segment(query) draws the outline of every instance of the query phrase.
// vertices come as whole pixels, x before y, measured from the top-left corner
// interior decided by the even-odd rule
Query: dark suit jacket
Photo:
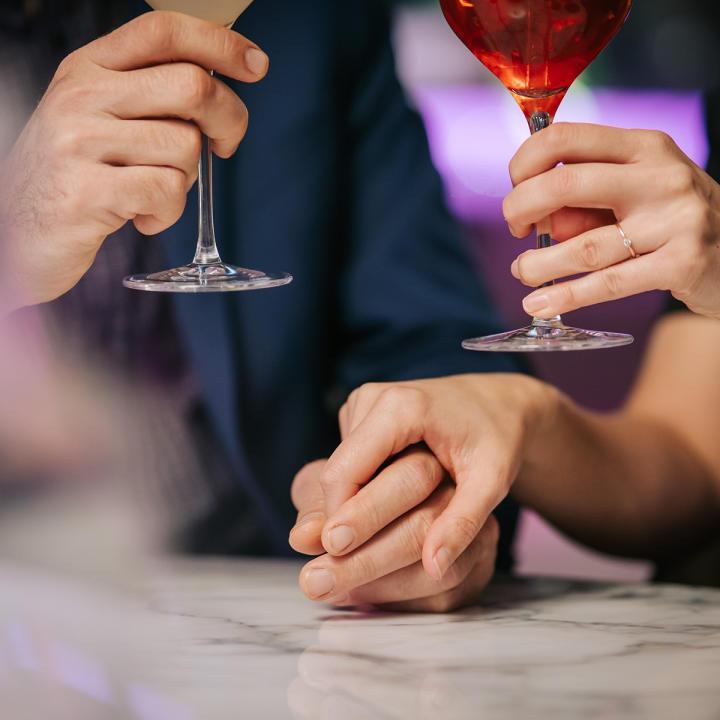
[[[202,377],[213,418],[247,491],[255,498],[278,551],[283,551],[294,514],[288,492],[292,476],[305,462],[329,455],[337,441],[336,409],[349,391],[368,381],[388,381],[469,372],[517,370],[517,363],[506,356],[462,352],[461,339],[498,330],[498,320],[445,205],[440,179],[432,166],[423,126],[417,115],[409,109],[394,72],[388,12],[381,0],[314,0],[311,4],[280,0],[258,0],[236,26],[269,53],[272,65],[268,78],[258,85],[235,88],[251,110],[250,131],[236,158],[215,168],[220,251],[227,261],[259,269],[291,271],[296,281],[287,288],[237,296],[177,297],[177,309],[187,346]],[[184,220],[163,239],[171,262],[184,264],[192,254],[196,222],[193,202]],[[507,529],[512,525],[513,512],[503,518]]]

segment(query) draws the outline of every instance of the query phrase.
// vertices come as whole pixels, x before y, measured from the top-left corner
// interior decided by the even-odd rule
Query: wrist
[[[525,396],[524,431],[524,465],[534,467],[545,465],[554,452],[553,447],[554,441],[560,436],[559,425],[563,406],[566,401],[565,396],[554,386],[533,378],[529,378],[524,390]]]

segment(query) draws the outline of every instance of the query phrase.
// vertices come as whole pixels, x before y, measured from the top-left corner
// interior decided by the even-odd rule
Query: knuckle
[[[521,283],[527,286],[535,286],[535,279],[534,275],[528,267],[528,260],[531,260],[534,256],[534,251],[530,250],[522,253],[517,259],[517,272]]]
[[[224,159],[228,159],[234,155],[246,135],[249,124],[249,116],[247,112],[238,117],[237,122],[233,123],[228,135],[224,137],[216,139],[214,143],[214,149],[217,154]]]
[[[349,576],[356,579],[356,584],[364,584],[378,576],[377,564],[371,552],[360,552],[350,556],[348,560],[349,568]]]
[[[239,143],[245,136],[247,132],[249,124],[249,112],[245,103],[238,97],[236,100],[238,119],[235,130],[235,140]]]
[[[555,291],[557,294],[561,308],[578,308],[578,300],[576,291],[572,283],[564,283],[556,286]]]
[[[91,106],[92,103],[96,102],[97,92],[97,88],[90,83],[86,82],[80,82],[76,79],[66,76],[55,84],[48,97],[49,101],[53,106],[55,110],[64,113],[76,113],[79,109]]]
[[[176,27],[176,20],[174,15],[170,13],[159,11],[161,12],[151,12],[141,16],[137,21],[138,25],[137,29],[146,41],[153,49],[160,50],[164,50],[173,46]]]
[[[63,156],[70,157],[74,157],[80,155],[87,142],[87,137],[84,128],[80,125],[75,125],[71,126],[63,126],[56,132],[53,138],[53,145],[55,152]]]
[[[579,183],[579,177],[576,169],[571,166],[565,165],[561,165],[552,170],[551,183],[552,189],[557,196],[562,198],[572,194],[576,189]]]
[[[513,186],[515,186],[523,181],[527,178],[527,173],[526,169],[528,153],[528,148],[532,146],[536,140],[535,136],[529,136],[523,143],[511,159],[508,167],[510,176]]]
[[[513,191],[504,198],[502,205],[502,211],[505,221],[509,224],[513,224],[513,222],[517,220],[517,215],[515,199],[515,192]]]
[[[349,395],[345,404],[348,409],[354,408],[358,405],[366,401],[370,401],[379,396],[387,385],[380,383],[367,383],[353,390]]]
[[[492,481],[482,494],[488,506],[496,507],[505,497],[510,491],[514,476],[515,470],[512,463],[509,459],[507,462],[503,462],[497,463],[494,467],[489,469],[489,476]],[[489,441],[494,443],[496,447],[502,447],[505,440],[499,432],[488,432]]]
[[[692,168],[682,162],[671,168],[665,175],[665,182],[667,190],[673,195],[682,194],[686,194],[694,191],[696,186],[696,176]]]
[[[174,168],[168,168],[163,177],[159,180],[161,187],[160,194],[165,194],[169,202],[173,203],[184,202],[186,197],[186,180],[183,172]]]
[[[74,219],[84,217],[87,213],[87,199],[97,193],[97,188],[93,188],[89,173],[83,172],[72,172],[66,179],[66,185],[60,193],[58,200],[61,200],[61,216],[67,219]]]
[[[405,537],[406,546],[413,558],[419,560],[422,556],[424,544],[432,524],[432,519],[427,513],[419,512],[412,522],[408,523],[406,529],[406,539]]]
[[[604,287],[607,292],[608,297],[613,298],[617,298],[621,296],[622,292],[622,279],[616,267],[609,267],[601,275],[602,280]]]
[[[363,395],[369,393],[375,395],[381,392],[390,386],[386,383],[376,382],[370,382],[363,385],[354,392],[356,392]]]
[[[159,172],[148,173],[140,190],[145,199],[145,204],[155,209],[157,217],[162,220],[164,225],[174,222],[182,215],[185,206],[186,194],[185,175],[181,171],[171,168],[166,168]]]
[[[198,127],[191,124],[184,124],[181,131],[182,135],[181,142],[186,154],[196,162],[198,159],[202,151],[202,134]]]
[[[693,238],[703,238],[712,225],[713,219],[713,210],[708,202],[697,196],[696,196],[682,203],[685,216],[683,223],[683,227],[690,233]]]
[[[520,160],[516,154],[510,161],[508,167],[509,173],[511,180],[513,186],[516,186],[521,180],[523,176],[521,171],[522,167]]]
[[[360,388],[352,391],[348,396],[341,408],[340,415],[345,414],[348,420],[351,419],[353,411],[362,397],[363,390]]]
[[[425,407],[425,393],[421,390],[417,388],[404,385],[393,385],[382,391],[380,399],[384,407],[393,410],[397,410],[415,412],[422,412]]]
[[[320,473],[325,462],[319,460],[312,463],[305,465],[301,470],[297,472],[293,480],[292,487],[292,493],[301,493],[310,486],[318,482]]]
[[[573,141],[576,135],[576,130],[574,126],[568,123],[555,123],[538,135],[547,146],[554,151],[561,152],[565,150]]]
[[[376,503],[368,500],[360,493],[354,497],[351,501],[353,508],[351,512],[353,516],[360,519],[364,528],[369,528],[373,530],[382,528],[385,523],[380,509]]]
[[[404,405],[407,395],[404,387],[397,385],[392,385],[381,391],[380,398],[383,405],[395,408]]]
[[[417,495],[417,489],[419,485],[426,485],[423,481],[427,476],[421,463],[412,458],[405,458],[396,462],[392,468],[393,476],[393,491],[399,501],[405,502]]]
[[[178,120],[168,120],[161,122],[153,123],[147,131],[148,141],[152,141],[153,145],[169,151],[175,151],[184,157],[197,152],[199,156],[201,148],[201,131],[191,123]]]
[[[223,57],[236,58],[242,55],[246,47],[246,43],[235,33],[230,32],[226,32],[218,36],[219,50],[221,52]]]
[[[577,263],[580,268],[587,270],[594,271],[601,268],[601,256],[599,244],[595,238],[588,237],[579,242],[575,250]]]
[[[464,546],[468,546],[472,543],[479,533],[481,529],[478,523],[475,519],[465,516],[456,516],[453,520],[453,534],[460,542]]]
[[[398,462],[397,492],[404,497],[415,497],[419,487],[424,489],[435,485],[441,465],[430,453],[420,452],[409,456],[402,462]]]
[[[191,109],[196,109],[205,105],[212,95],[214,86],[211,76],[204,70],[198,66],[190,64],[185,64],[175,68],[176,76],[175,81],[181,95],[187,107]]]
[[[367,395],[370,391],[371,385],[367,384],[355,389],[350,393],[344,406],[350,406],[354,405]]]
[[[335,474],[331,466],[325,469],[320,476],[319,479],[320,484],[324,491],[327,492],[333,488],[337,483]]]
[[[80,61],[79,51],[75,51],[66,56],[60,63],[56,72],[55,77],[57,80],[65,78],[75,71]]]
[[[332,494],[338,486],[342,484],[343,480],[343,470],[336,463],[328,462],[326,466],[319,472],[319,482],[321,487],[326,494]]]
[[[349,397],[346,402],[342,404],[338,412],[338,418],[341,424],[349,423],[350,403]]]
[[[652,130],[650,131],[642,131],[643,143],[647,148],[655,152],[667,153],[675,150],[677,146],[671,136],[665,132],[656,130]]]

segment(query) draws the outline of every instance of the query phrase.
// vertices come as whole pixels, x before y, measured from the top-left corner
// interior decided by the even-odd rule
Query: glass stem
[[[537,249],[543,249],[552,246],[553,242],[552,237],[552,229],[550,217],[538,222],[536,227],[537,235]],[[553,123],[553,118],[548,112],[536,112],[530,117],[529,121],[531,133],[534,134],[547,128]],[[538,326],[558,325],[563,321],[559,315],[549,320],[544,320],[537,318],[533,318],[533,325]],[[554,285],[554,281],[550,281],[540,287],[550,287]]]
[[[203,135],[198,177],[199,209],[199,228],[197,249],[193,265],[215,265],[221,263],[216,241],[214,223],[213,194],[213,156],[210,137]]]

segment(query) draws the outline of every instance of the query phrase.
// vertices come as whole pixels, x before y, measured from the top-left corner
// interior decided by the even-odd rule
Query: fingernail
[[[519,272],[519,260],[517,259],[515,260],[514,260],[511,266],[511,275],[517,279],[520,279]]]
[[[451,557],[449,551],[445,548],[441,548],[436,553],[433,559],[433,564],[436,571],[436,580],[440,581],[442,579],[449,568],[451,563]]]
[[[334,589],[335,583],[334,575],[327,569],[310,569],[305,576],[305,586],[310,597],[314,599],[319,598],[328,594]]]
[[[258,76],[261,76],[265,74],[269,65],[269,58],[265,53],[257,48],[250,48],[246,51],[245,58],[246,64],[249,70],[254,74]]]
[[[525,298],[523,305],[524,309],[530,314],[540,312],[546,309],[549,305],[549,299],[547,295],[542,294],[540,295],[531,295]]]
[[[355,532],[349,526],[337,526],[328,532],[327,538],[328,544],[327,550],[332,553],[339,553],[345,551],[355,540]]]

